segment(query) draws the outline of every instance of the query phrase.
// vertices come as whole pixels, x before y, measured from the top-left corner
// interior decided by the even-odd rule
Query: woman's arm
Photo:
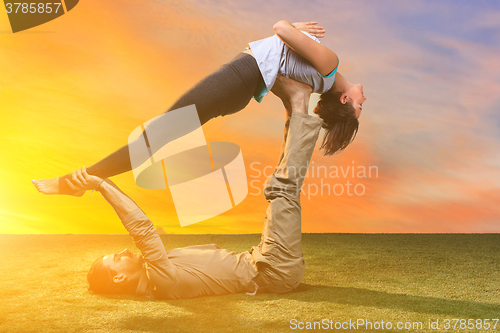
[[[331,73],[334,68],[338,65],[338,58],[335,52],[334,52],[325,46],[315,41],[304,34],[297,29],[289,22],[285,20],[281,20],[274,25],[273,28],[278,37],[293,50],[305,58],[323,75],[327,75]]]

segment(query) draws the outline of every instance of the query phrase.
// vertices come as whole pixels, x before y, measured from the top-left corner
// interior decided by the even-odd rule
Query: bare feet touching
[[[64,193],[60,193],[59,184],[59,177],[55,177],[57,178],[47,179],[42,179],[32,180],[32,182],[37,190],[41,193],[48,195],[51,195],[62,194]],[[86,192],[83,190],[81,191],[77,191],[67,194],[74,196],[81,197]]]

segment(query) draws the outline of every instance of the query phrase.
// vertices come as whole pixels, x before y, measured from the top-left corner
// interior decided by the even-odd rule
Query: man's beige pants
[[[293,111],[291,117],[287,118],[278,166],[265,183],[264,194],[269,204],[266,212],[264,225],[260,245],[252,247],[251,253],[257,269],[259,273],[254,280],[259,287],[260,292],[284,293],[293,290],[299,285],[304,273],[305,264],[302,251],[301,238],[301,216],[300,193],[303,181],[323,123],[322,119]]]

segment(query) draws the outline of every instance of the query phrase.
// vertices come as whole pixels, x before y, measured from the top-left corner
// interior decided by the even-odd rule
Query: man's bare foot
[[[42,179],[32,180],[32,182],[37,190],[41,193],[48,195],[52,195],[61,194],[59,190],[59,177],[55,177],[57,178],[47,179]],[[71,193],[70,195],[80,197],[85,193],[84,189],[83,191],[79,191]]]
[[[278,75],[271,91],[277,96],[281,99],[287,111],[288,115],[291,115],[292,109],[297,112],[303,113],[307,114],[307,110],[309,102],[310,95],[312,92],[312,88],[306,84],[299,82],[283,76]]]

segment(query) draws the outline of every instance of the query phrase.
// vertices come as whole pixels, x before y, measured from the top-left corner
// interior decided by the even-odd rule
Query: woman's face
[[[345,94],[352,102],[353,107],[355,108],[355,113],[357,119],[360,115],[362,110],[362,104],[366,101],[366,97],[364,95],[363,90],[363,86],[360,84],[355,84],[349,88],[346,92]]]

